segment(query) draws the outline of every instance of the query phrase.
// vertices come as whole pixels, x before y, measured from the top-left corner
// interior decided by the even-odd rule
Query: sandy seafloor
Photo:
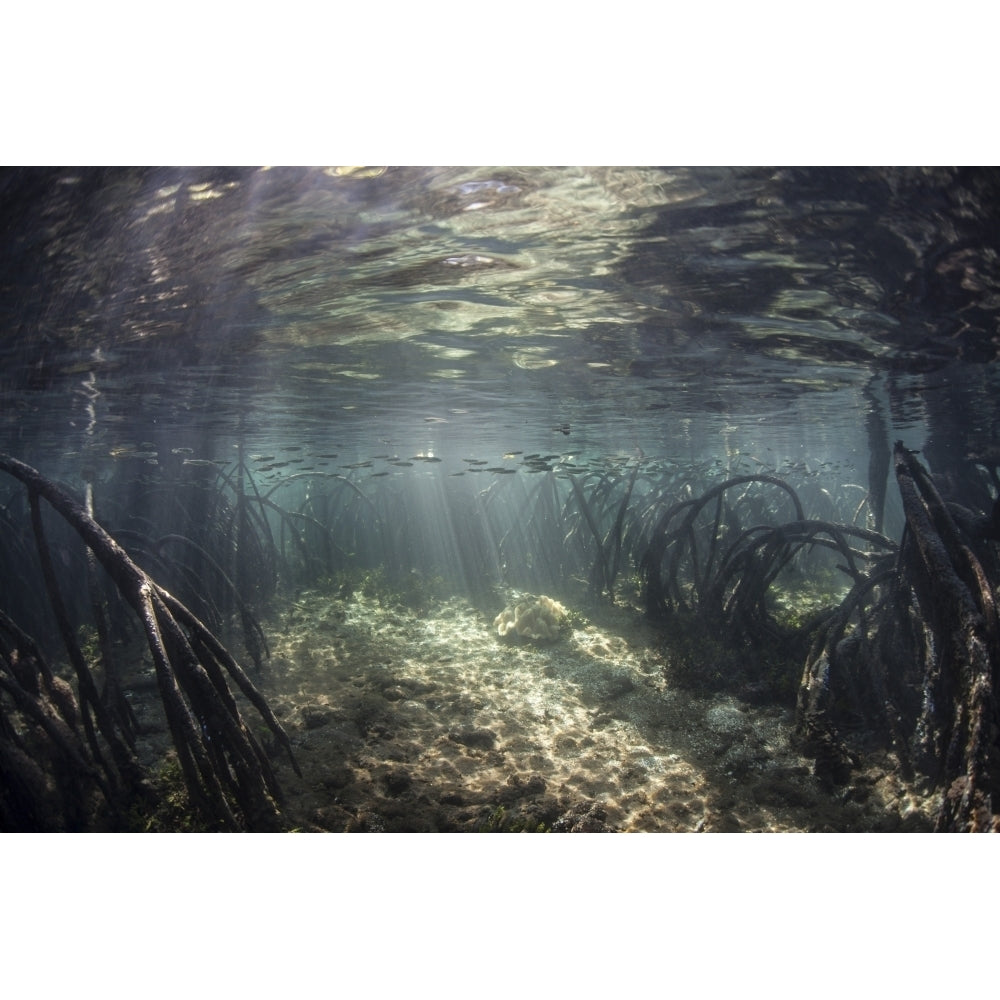
[[[290,736],[303,777],[296,777],[285,754],[275,752],[274,765],[286,796],[282,811],[293,829],[305,831],[417,831],[851,831],[928,829],[934,803],[900,783],[890,754],[868,755],[847,786],[825,789],[812,773],[811,763],[790,747],[791,709],[775,706],[751,706],[728,694],[706,696],[667,685],[662,641],[634,608],[607,604],[588,608],[586,618],[552,645],[513,644],[498,637],[491,618],[461,599],[427,600],[421,612],[356,593],[345,598],[308,590],[289,602],[266,625],[273,656],[257,682]]]

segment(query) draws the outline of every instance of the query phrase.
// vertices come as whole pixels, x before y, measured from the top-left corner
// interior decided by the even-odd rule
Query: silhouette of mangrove
[[[859,579],[825,630],[816,637],[805,668],[797,707],[797,729],[804,748],[817,756],[817,766],[833,780],[843,779],[854,762],[837,729],[845,722],[845,706],[889,735],[905,776],[921,776],[943,791],[934,827],[943,831],[1000,830],[996,806],[1000,785],[1000,723],[996,695],[996,672],[1000,657],[1000,626],[996,605],[996,582],[999,578],[996,545],[1000,500],[989,515],[943,500],[929,473],[909,450],[897,442],[893,454],[895,474],[907,523],[894,565],[879,564],[867,578]]]
[[[203,825],[221,829],[279,829],[281,792],[265,751],[245,721],[230,682],[251,705],[298,771],[288,737],[258,689],[216,635],[184,604],[147,574],[75,498],[29,465],[0,454],[0,469],[21,482],[27,490],[35,545],[48,600],[77,682],[78,693],[56,676],[35,640],[5,613],[0,620],[0,690],[5,696],[0,714],[0,755],[3,765],[0,823],[5,829],[78,829],[86,827],[94,813],[96,795],[106,802],[113,827],[120,828],[131,802],[149,796],[149,781],[135,755],[135,723],[120,687],[119,667],[108,638],[104,599],[92,578],[89,587],[97,619],[104,683],[100,688],[95,665],[82,651],[64,596],[66,586],[56,569],[40,505],[42,499],[75,531],[122,601],[132,610],[149,648],[160,696],[192,809]]]
[[[693,615],[708,630],[723,630],[731,647],[744,643],[759,648],[805,638],[808,648],[797,697],[795,734],[801,750],[814,758],[817,776],[831,785],[847,783],[859,756],[848,744],[861,731],[893,748],[905,778],[928,783],[942,792],[935,827],[940,830],[1000,829],[995,807],[1000,788],[1000,724],[996,696],[996,670],[1000,655],[1000,626],[996,606],[996,581],[1000,578],[995,542],[1000,536],[1000,499],[989,516],[942,499],[930,475],[912,453],[897,443],[892,458],[906,522],[901,544],[870,528],[806,518],[801,502],[791,485],[772,475],[736,476],[714,486],[701,495],[674,502],[656,519],[639,562],[647,614],[665,624]],[[798,563],[825,550],[846,585],[845,595],[792,624],[778,620],[776,592],[782,573],[795,572]],[[874,520],[881,522],[884,496],[875,496]],[[782,505],[791,509],[793,520],[778,522]],[[761,503],[766,489],[782,500]]]

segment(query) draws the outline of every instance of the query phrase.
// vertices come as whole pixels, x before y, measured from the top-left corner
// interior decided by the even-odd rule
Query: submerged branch
[[[0,455],[0,469],[22,482],[28,490],[43,567],[48,560],[45,582],[84,695],[84,708],[93,710],[100,732],[112,747],[121,746],[116,721],[103,713],[86,664],[73,638],[44,542],[37,499],[42,498],[77,532],[139,619],[146,634],[170,730],[192,802],[207,822],[231,829],[275,827],[279,814],[272,798],[278,789],[265,759],[250,735],[218,666],[224,667],[292,756],[290,742],[265,701],[224,647],[192,613],[147,575],[73,497],[31,467],[8,456]],[[232,809],[231,796],[240,807],[242,819]]]

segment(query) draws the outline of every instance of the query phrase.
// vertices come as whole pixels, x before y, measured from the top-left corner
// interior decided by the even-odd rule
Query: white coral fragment
[[[535,641],[550,641],[559,638],[560,627],[567,613],[564,605],[545,595],[537,597],[528,597],[506,608],[493,621],[500,637],[514,637]]]

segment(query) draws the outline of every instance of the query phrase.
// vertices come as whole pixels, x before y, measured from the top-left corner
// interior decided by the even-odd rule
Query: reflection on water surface
[[[404,168],[354,171],[278,169],[9,172],[4,181],[9,253],[3,279],[10,311],[4,373],[8,432],[32,425],[78,447],[126,444],[120,426],[201,436],[206,445],[238,431],[256,441],[329,434],[377,454],[377,438],[417,449],[455,439],[495,450],[543,447],[550,427],[569,422],[579,448],[646,452],[719,449],[719,428],[734,423],[745,436],[796,450],[804,433],[820,434],[807,449],[853,447],[870,403],[860,391],[871,386],[901,432],[920,427],[941,394],[970,381],[990,391],[996,332],[995,174],[988,171]],[[981,413],[968,434],[990,433]]]

